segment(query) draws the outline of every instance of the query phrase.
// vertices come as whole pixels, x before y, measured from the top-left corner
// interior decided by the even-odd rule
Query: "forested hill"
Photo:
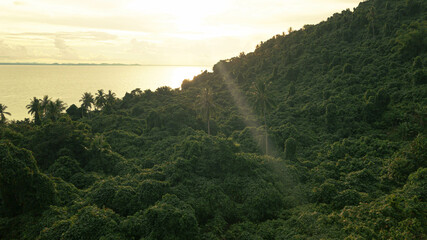
[[[162,86],[155,91],[136,89],[117,99],[113,92],[83,93],[81,107],[72,105],[62,114],[63,102],[35,97],[27,107],[35,119],[29,121],[7,122],[2,113],[0,127],[0,239],[292,239],[426,239],[427,223],[427,61],[427,2],[423,0],[373,0],[360,3],[355,10],[345,10],[316,25],[306,25],[303,29],[276,36],[259,44],[254,52],[218,62],[211,72],[204,72],[190,81],[184,80],[180,90]],[[0,110],[5,113],[3,104]]]

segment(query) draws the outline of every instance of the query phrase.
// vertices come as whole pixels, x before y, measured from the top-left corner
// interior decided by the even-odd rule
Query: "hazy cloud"
[[[25,2],[21,1],[14,1],[13,4],[17,6],[22,6],[26,4]]]
[[[116,35],[104,32],[92,31],[88,31],[86,32],[57,32],[53,33],[47,32],[34,32],[12,33],[7,33],[3,35],[8,36],[18,36],[22,38],[39,37],[44,37],[53,38],[60,37],[63,39],[74,40],[78,39],[83,40],[90,40],[101,41],[114,40],[118,38],[118,36]]]
[[[0,61],[9,60],[13,60],[28,59],[31,57],[28,53],[28,51],[26,47],[24,46],[11,46],[7,44],[5,44],[3,40],[0,40]]]
[[[60,38],[56,38],[54,41],[54,44],[56,48],[60,51],[60,59],[65,60],[75,60],[80,59],[80,58],[72,48],[68,46],[64,40]]]
[[[62,39],[57,38],[56,40],[55,38],[55,47],[61,50],[66,50],[70,48],[66,45],[64,40]]]
[[[0,1],[0,40],[0,55],[4,58],[26,61],[31,59],[54,62],[87,60],[94,61],[131,62],[153,64],[212,64],[221,59],[234,57],[241,52],[253,51],[257,43],[285,31],[290,27],[297,29],[306,24],[314,24],[326,19],[333,13],[358,6],[359,0],[223,0],[210,1],[190,0],[159,0],[155,1],[141,0],[40,0],[34,1],[16,0],[14,1]]]

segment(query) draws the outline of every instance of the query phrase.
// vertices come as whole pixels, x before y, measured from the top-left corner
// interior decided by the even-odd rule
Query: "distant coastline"
[[[57,66],[141,66],[143,65],[137,64],[131,64],[113,63],[0,63],[0,65],[38,65]]]
[[[113,63],[36,63],[38,62],[32,63],[16,63],[0,62],[0,66],[12,66],[16,65],[23,66],[148,66],[152,67],[157,66],[169,67],[167,66],[174,67],[208,67],[204,65],[183,65],[179,64],[175,65],[165,64],[133,64]]]

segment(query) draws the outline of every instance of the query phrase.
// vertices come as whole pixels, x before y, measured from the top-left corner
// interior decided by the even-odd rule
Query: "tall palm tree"
[[[111,106],[112,105],[115,103],[116,99],[116,94],[110,90],[109,90],[107,95],[106,98],[107,104]]]
[[[34,120],[36,125],[40,125],[41,123],[41,118],[40,114],[41,108],[41,104],[40,100],[35,97],[31,100],[30,104],[29,104],[25,107],[30,110],[27,112],[32,115],[34,115]]]
[[[91,109],[93,104],[94,104],[94,99],[92,94],[88,92],[85,92],[82,97],[82,98],[78,101],[83,103],[81,105],[82,111],[82,115],[87,114],[89,109]]]
[[[49,95],[46,95],[41,99],[40,104],[41,110],[40,114],[42,118],[46,115],[47,109],[48,106],[51,101],[51,99],[47,96]]]
[[[109,90],[107,95],[106,96],[106,103],[105,105],[107,114],[108,113],[110,113],[112,109],[112,107],[116,101],[116,94],[110,90]]]
[[[10,117],[11,113],[9,112],[4,111],[7,109],[7,106],[2,104],[0,104],[0,123],[2,124],[6,122],[6,118],[5,115],[9,115]]]
[[[369,25],[372,26],[372,33],[374,38],[375,36],[375,26],[376,10],[374,6],[373,5],[370,9],[368,14],[367,15],[368,20],[370,21]]]
[[[105,106],[106,102],[106,96],[103,89],[99,89],[95,95],[95,105],[98,109],[102,109]]]
[[[66,105],[62,100],[58,99],[57,100],[49,102],[46,109],[46,117],[54,121],[56,121],[59,117],[62,112],[66,109]]]
[[[268,135],[267,131],[266,112],[271,109],[275,106],[275,104],[271,95],[269,94],[268,89],[270,82],[262,81],[256,81],[252,88],[252,93],[254,100],[255,108],[259,111],[263,118],[264,123],[265,137],[265,149],[267,155],[268,153]]]
[[[207,131],[209,136],[210,134],[210,120],[211,114],[212,114],[215,107],[215,105],[213,101],[213,97],[211,91],[210,93],[209,88],[205,88],[199,96],[199,103],[203,114],[203,118],[205,118],[207,122]]]

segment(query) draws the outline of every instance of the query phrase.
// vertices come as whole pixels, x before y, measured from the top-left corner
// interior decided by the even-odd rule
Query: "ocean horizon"
[[[211,70],[206,66],[166,66],[155,65],[151,66],[145,65],[105,65],[49,64],[0,64],[0,103],[8,107],[6,111],[13,115],[7,117],[10,120],[23,120],[26,118],[31,118],[26,107],[30,102],[33,97],[41,98],[46,95],[53,99],[59,98],[66,103],[68,107],[74,104],[80,106],[79,100],[85,91],[93,94],[100,89],[106,91],[111,90],[115,93],[117,97],[122,98],[126,93],[138,88],[142,90],[148,89],[155,90],[159,87],[166,86],[173,88],[179,88],[183,80],[187,79],[192,80],[197,75],[206,70]]]

